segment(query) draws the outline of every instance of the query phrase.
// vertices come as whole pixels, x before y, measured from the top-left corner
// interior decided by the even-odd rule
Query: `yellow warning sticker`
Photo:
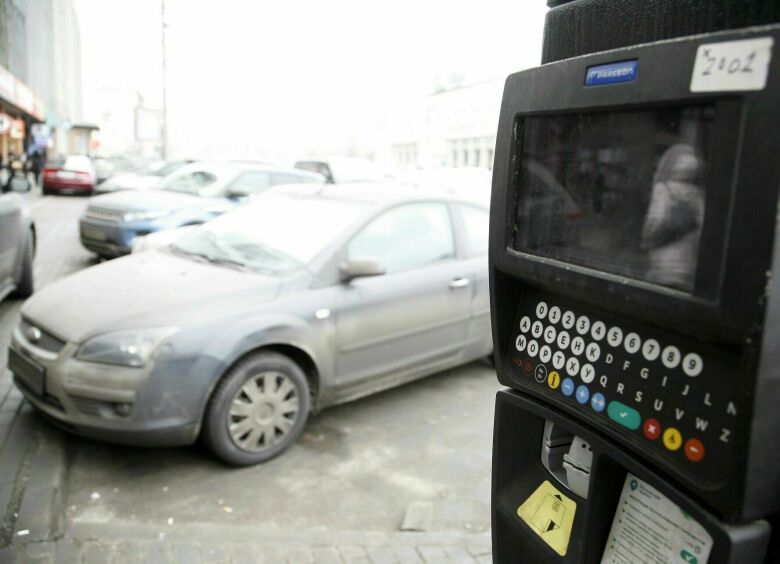
[[[561,556],[565,556],[567,551],[576,509],[576,502],[562,494],[546,479],[517,510],[518,516],[544,541]]]

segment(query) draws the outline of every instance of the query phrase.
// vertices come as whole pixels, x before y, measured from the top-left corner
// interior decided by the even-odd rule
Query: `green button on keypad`
[[[608,414],[611,419],[625,427],[626,427],[632,430],[638,429],[641,423],[641,418],[639,412],[632,408],[618,401],[611,401],[608,406]]]

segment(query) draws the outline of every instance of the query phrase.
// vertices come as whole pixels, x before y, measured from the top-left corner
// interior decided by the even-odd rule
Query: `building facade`
[[[50,152],[85,154],[89,152],[89,129],[82,128],[81,38],[73,0],[0,0],[0,115],[0,156],[7,159],[10,153],[18,154],[28,149],[31,143],[46,145]],[[5,128],[2,123],[11,123],[13,127]],[[33,133],[39,135],[34,140]]]
[[[441,91],[429,96],[417,106],[386,115],[380,125],[380,143],[376,150],[376,157],[385,170],[399,173],[419,169],[474,167],[492,169],[496,133],[504,82],[503,78]]]

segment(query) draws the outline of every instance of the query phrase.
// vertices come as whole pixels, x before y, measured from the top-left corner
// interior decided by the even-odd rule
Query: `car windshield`
[[[208,197],[216,197],[221,195],[227,182],[233,179],[237,175],[235,171],[212,168],[200,167],[202,168],[189,168],[180,170],[162,181],[158,188],[162,190],[179,192],[197,196]]]
[[[297,269],[307,264],[346,228],[357,220],[371,206],[339,200],[325,200],[321,198],[300,198],[281,195],[269,195],[254,203],[224,215],[200,227],[171,246],[172,251],[204,258],[212,262],[248,268],[254,270],[278,273]]]

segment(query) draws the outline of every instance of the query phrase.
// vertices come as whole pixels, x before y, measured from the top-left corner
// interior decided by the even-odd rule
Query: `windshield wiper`
[[[212,264],[216,264],[224,266],[228,266],[244,270],[248,270],[249,268],[246,264],[240,261],[228,258],[210,255],[206,253],[196,252],[186,250],[174,244],[168,246],[168,249],[175,254],[180,256],[193,257]]]

